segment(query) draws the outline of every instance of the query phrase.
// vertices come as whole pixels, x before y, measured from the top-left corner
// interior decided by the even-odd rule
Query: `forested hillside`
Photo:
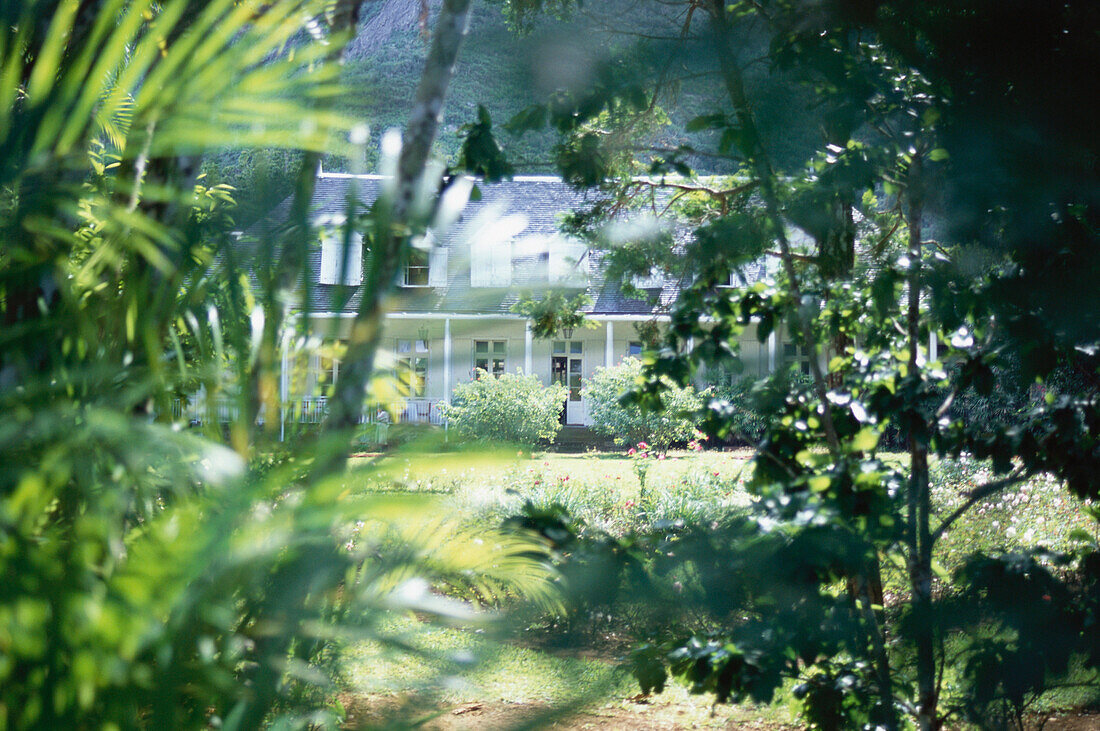
[[[637,0],[608,0],[567,18],[541,18],[522,32],[508,25],[498,2],[483,0],[474,4],[468,35],[449,94],[436,150],[441,157],[452,162],[461,144],[460,127],[475,118],[478,104],[485,106],[498,126],[529,105],[547,99],[554,91],[584,88],[603,63],[633,61],[653,73],[664,44],[677,32],[678,18],[649,15],[639,10]],[[369,124],[371,139],[365,150],[364,170],[375,171],[379,137],[387,129],[404,125],[428,47],[420,0],[369,0],[363,4],[358,32],[348,51],[343,80],[349,90],[341,103],[342,109]],[[296,157],[288,152],[243,152],[227,150],[207,165],[212,178],[238,188],[239,222],[245,226],[288,194]],[[649,130],[650,140],[634,140],[640,146],[674,147],[683,143],[707,143],[708,131],[684,135],[685,121],[715,108],[722,96],[714,77],[702,76],[683,58],[660,69],[668,80],[659,102],[669,124]],[[785,130],[772,144],[784,166],[798,166],[817,139],[793,136],[790,131],[814,128],[804,123],[811,112],[808,93],[761,63],[749,70],[748,79],[761,87],[754,96],[764,128]],[[545,130],[520,137],[501,132],[498,137],[516,170],[523,173],[551,172],[553,135]],[[349,160],[329,156],[324,162],[324,170],[345,171],[352,168]],[[722,160],[696,161],[696,167],[713,172],[725,172]],[[744,43],[759,45],[761,57],[767,52],[763,39],[746,38]],[[439,0],[428,0],[433,14]]]

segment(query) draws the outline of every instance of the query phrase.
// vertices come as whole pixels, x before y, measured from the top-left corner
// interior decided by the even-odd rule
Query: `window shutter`
[[[582,261],[587,248],[584,243],[570,239],[557,238],[550,243],[549,254],[549,278],[551,283],[558,283],[576,285],[584,285],[585,273]]]
[[[511,285],[513,252],[511,240],[505,240],[498,244],[490,259],[491,275],[490,273],[491,286],[498,287],[507,287]]]
[[[322,237],[322,243],[321,262],[319,280],[319,284],[336,284],[337,268],[339,256],[339,248],[337,243],[328,237]]]
[[[486,287],[491,286],[492,270],[492,260],[490,248],[486,243],[476,241],[471,243],[470,258],[470,281],[471,287]]]
[[[362,236],[357,232],[352,234],[347,254],[346,270],[344,278],[344,284],[352,286],[359,286],[362,282],[363,251]]]
[[[321,249],[321,261],[319,283],[333,285],[338,283],[338,277],[342,264],[345,269],[343,279],[343,285],[357,286],[362,283],[362,237],[357,233],[353,233],[346,254],[346,262],[342,237],[338,231],[329,231],[322,234]]]
[[[434,287],[443,287],[447,285],[448,267],[448,249],[437,243],[431,250],[429,258],[429,286]]]

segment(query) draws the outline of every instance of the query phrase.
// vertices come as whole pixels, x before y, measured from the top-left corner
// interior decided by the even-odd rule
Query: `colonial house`
[[[429,252],[415,253],[400,274],[396,292],[388,303],[383,342],[394,368],[406,374],[410,391],[399,412],[404,421],[441,423],[440,403],[448,402],[456,384],[473,379],[479,368],[490,374],[520,371],[538,376],[544,383],[561,382],[569,388],[563,420],[570,425],[586,425],[588,418],[581,387],[599,366],[613,366],[626,356],[641,354],[642,346],[636,323],[668,321],[663,309],[678,296],[678,284],[655,278],[633,283],[649,295],[647,299],[625,296],[620,283],[604,276],[599,255],[559,232],[561,215],[592,203],[558,178],[519,175],[513,181],[479,185],[481,199],[467,203],[457,223],[438,236]],[[308,414],[323,410],[322,386],[339,378],[339,340],[346,338],[357,307],[362,276],[361,243],[353,242],[345,262],[342,242],[324,237],[309,261],[310,329],[337,346],[311,354],[303,378],[291,378],[292,367],[284,367],[283,402],[300,401]],[[523,291],[560,287],[587,294],[591,302],[583,311],[595,328],[563,329],[547,340],[533,337],[530,322],[512,310]],[[379,194],[383,178],[322,172],[317,182],[312,212],[318,222],[342,214],[352,180],[361,199],[369,203]],[[784,361],[806,360],[804,352],[774,335],[760,343],[751,327],[740,346],[747,374],[765,374]],[[289,200],[273,212],[270,221],[285,219]],[[762,263],[749,277],[764,276]]]

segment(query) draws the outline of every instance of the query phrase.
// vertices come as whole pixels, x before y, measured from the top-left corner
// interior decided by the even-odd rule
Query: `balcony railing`
[[[406,401],[387,402],[371,405],[360,418],[360,423],[401,423],[446,425],[440,406],[444,402],[440,399],[410,399]],[[201,425],[209,420],[219,423],[229,423],[239,418],[239,404],[233,399],[223,398],[215,399],[212,404],[199,396],[188,399],[174,399],[172,405],[172,418],[176,421],[186,421],[194,425]],[[321,423],[328,414],[328,399],[324,397],[293,400],[285,404],[283,419],[284,423],[314,424]],[[257,422],[264,423],[267,409],[265,404],[258,413]]]

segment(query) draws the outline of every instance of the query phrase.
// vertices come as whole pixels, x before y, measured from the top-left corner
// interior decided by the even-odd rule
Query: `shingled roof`
[[[457,223],[436,241],[436,245],[449,248],[446,285],[434,287],[396,288],[387,309],[400,312],[510,314],[522,291],[548,286],[549,256],[533,252],[521,242],[560,237],[561,215],[592,205],[592,197],[574,189],[559,178],[544,176],[518,176],[513,180],[489,184],[479,181],[480,199],[468,203]],[[468,257],[469,236],[463,227],[487,210],[499,207],[500,215],[523,214],[528,224],[517,237],[518,252],[513,258],[512,285],[500,288],[472,287]],[[645,299],[624,295],[619,282],[607,280],[603,275],[600,253],[590,251],[579,263],[588,284],[584,288],[593,303],[585,309],[591,315],[646,315],[665,311],[679,294],[678,282],[666,282],[660,290],[650,288]],[[377,198],[385,181],[382,177],[324,173],[318,177],[312,203],[312,216],[343,215],[350,185],[354,182],[359,198],[367,205]],[[359,307],[359,288],[320,284],[321,252],[315,248],[309,254],[310,309],[315,312],[353,312]],[[247,232],[249,238],[257,239],[287,220],[291,203],[290,197],[274,209],[270,215]],[[762,263],[759,272],[745,272],[750,280],[764,275]]]

